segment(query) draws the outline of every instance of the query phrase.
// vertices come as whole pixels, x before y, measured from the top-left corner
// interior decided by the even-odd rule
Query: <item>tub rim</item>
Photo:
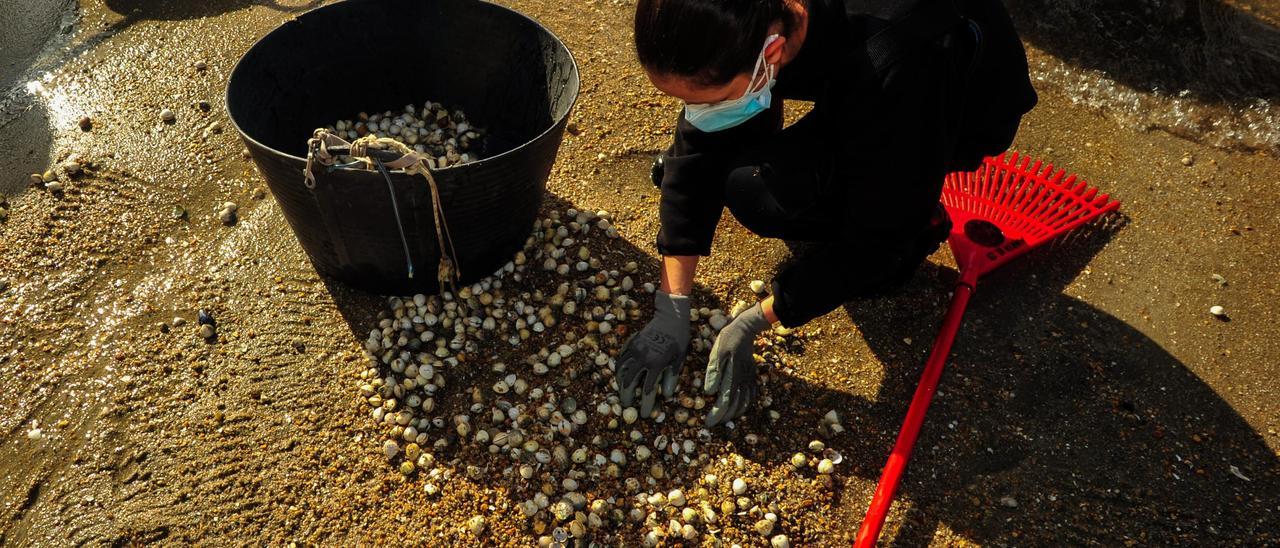
[[[441,168],[432,168],[433,173],[456,168],[479,167],[491,160],[495,160],[519,151],[544,138],[553,131],[571,115],[581,93],[581,72],[572,51],[561,38],[536,19],[516,9],[489,2],[475,2],[488,8],[504,10],[524,19],[551,37],[560,48],[567,54],[573,77],[577,88],[563,114],[553,119],[550,124],[535,136],[501,153],[464,164],[456,164]],[[350,2],[344,1],[314,8],[290,18],[255,41],[239,58],[233,67],[223,91],[223,97],[229,120],[241,138],[266,151],[279,156],[302,163],[306,163],[306,158],[287,153],[266,145],[242,129],[236,119],[236,115],[231,106],[231,89],[233,83],[241,72],[241,67],[249,53],[277,33],[283,32],[289,25],[295,24],[297,20],[320,11],[347,5]],[[333,166],[337,169],[364,172],[370,171],[362,168]],[[402,169],[391,172],[403,173]]]

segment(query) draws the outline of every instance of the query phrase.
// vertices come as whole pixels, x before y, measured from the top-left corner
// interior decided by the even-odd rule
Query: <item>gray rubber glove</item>
[[[627,342],[618,359],[617,374],[621,406],[631,407],[637,387],[641,393],[640,417],[647,417],[651,414],[659,387],[665,397],[673,395],[678,381],[679,374],[686,357],[691,338],[690,323],[690,297],[681,295],[672,295],[658,290],[655,294],[655,313],[653,319]]]
[[[704,392],[718,395],[706,419],[707,427],[726,422],[743,414],[758,393],[757,378],[757,365],[753,356],[754,342],[757,336],[770,328],[771,324],[765,317],[761,305],[757,304],[740,314],[720,331],[711,351],[704,382]]]

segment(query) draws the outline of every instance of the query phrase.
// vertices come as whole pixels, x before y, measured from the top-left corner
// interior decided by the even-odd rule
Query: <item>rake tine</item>
[[[1061,220],[1071,218],[1076,213],[1079,208],[1079,202],[1071,198],[1069,194],[1059,193],[1054,205],[1052,209],[1045,212],[1039,217],[1047,225],[1057,225]]]
[[[1008,174],[1008,170],[1001,170],[998,165],[988,164],[983,166],[982,189],[976,196],[995,202],[999,199],[1001,189],[998,185],[1000,179]],[[1009,160],[1005,159],[1006,163]]]
[[[1089,210],[1074,201],[1071,205],[1063,209],[1062,212],[1046,220],[1046,224],[1057,227],[1070,223],[1075,218],[1088,214]]]
[[[984,164],[981,170],[981,174],[978,179],[980,187],[973,195],[985,198],[990,197],[990,187],[991,181],[996,175],[992,173],[995,167],[990,164]]]
[[[1040,163],[1038,160],[1034,167],[1028,173],[1024,173],[1021,178],[1021,187],[1024,191],[1037,190],[1044,186],[1037,183],[1046,177],[1049,173],[1040,169]]]
[[[1047,185],[1038,185],[1035,189],[1035,195],[1024,204],[1021,204],[1030,209],[1030,211],[1024,211],[1024,217],[1029,221],[1038,218],[1041,213],[1047,209],[1058,194],[1051,188]],[[1021,211],[1023,208],[1019,206],[1018,210]]]
[[[1013,210],[1020,211],[1025,207],[1033,205],[1040,197],[1047,188],[1043,185],[1034,185],[1034,179],[1028,178],[1023,181],[1025,185],[1023,188],[1023,195],[1021,200],[1013,205]]]
[[[1001,200],[1000,205],[1009,205],[1021,189],[1026,179],[1025,174],[1013,171],[1009,171],[1002,174],[999,183],[1002,190],[1008,189],[1008,193],[1002,193],[1005,198]],[[1011,184],[1008,182],[1012,180]]]
[[[1042,177],[1047,180],[1052,179],[1055,173],[1055,169],[1052,163],[1045,162],[1043,166],[1043,170],[1038,174]]]
[[[979,188],[971,195],[967,195],[966,199],[977,202],[995,202],[998,198],[998,193],[995,189],[995,181],[1000,175],[994,166],[987,165],[983,167],[981,175],[978,180]]]
[[[1066,174],[1065,170],[1059,170],[1054,177],[1048,179],[1048,182],[1054,185],[1068,188],[1075,184],[1077,178],[1074,174],[1068,175]]]

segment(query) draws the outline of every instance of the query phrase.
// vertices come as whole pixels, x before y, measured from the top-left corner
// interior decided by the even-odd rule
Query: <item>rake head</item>
[[[941,200],[954,223],[949,243],[961,272],[961,281],[972,286],[983,275],[1053,238],[1118,208],[1120,203],[1073,175],[1037,160],[1012,152],[987,158],[977,171],[952,173],[946,177]]]

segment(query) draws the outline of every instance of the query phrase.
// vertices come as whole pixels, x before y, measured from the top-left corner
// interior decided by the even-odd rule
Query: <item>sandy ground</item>
[[[79,28],[21,115],[0,128],[0,135],[30,162],[52,165],[74,152],[91,165],[60,194],[26,186],[28,169],[2,174],[9,214],[0,235],[0,545],[177,543],[471,543],[460,521],[476,513],[491,515],[489,543],[532,544],[501,480],[456,480],[435,498],[388,466],[355,383],[363,364],[359,346],[382,302],[316,276],[272,199],[250,197],[263,184],[229,130],[222,92],[237,56],[305,3],[111,1],[83,0]],[[1123,216],[1051,250],[1034,253],[987,280],[973,303],[885,533],[897,545],[1272,545],[1280,542],[1280,412],[1277,322],[1280,318],[1280,160],[1265,153],[1216,149],[1160,131],[1137,131],[1044,81],[1040,106],[1027,117],[1015,147],[1068,167],[1123,200]],[[851,304],[803,328],[805,343],[774,406],[784,415],[765,448],[744,450],[752,468],[770,475],[808,441],[821,412],[840,408],[851,431],[831,441],[845,456],[834,490],[793,520],[792,542],[819,545],[846,544],[857,528],[946,302],[951,260],[944,250],[899,297]],[[653,273],[656,192],[647,181],[647,162],[666,144],[677,105],[652,91],[634,63],[629,39],[629,2],[507,2],[545,22],[576,52],[584,89],[551,179],[549,206],[612,210],[623,236],[618,248]],[[767,277],[788,252],[782,244],[757,240],[727,216],[700,279],[699,298],[707,305],[751,298],[746,282]],[[208,345],[195,334],[196,309],[210,309],[219,319],[220,340]],[[224,200],[240,203],[240,223],[222,227],[213,213]],[[1032,43],[1033,64],[1062,62]],[[762,538],[729,528],[724,538],[757,544]],[[1230,322],[1207,314],[1211,305],[1225,306]],[[161,108],[175,110],[176,124],[160,123]],[[85,114],[93,120],[92,132],[76,127]],[[186,326],[160,328],[182,316]],[[27,436],[38,423],[43,439]]]

